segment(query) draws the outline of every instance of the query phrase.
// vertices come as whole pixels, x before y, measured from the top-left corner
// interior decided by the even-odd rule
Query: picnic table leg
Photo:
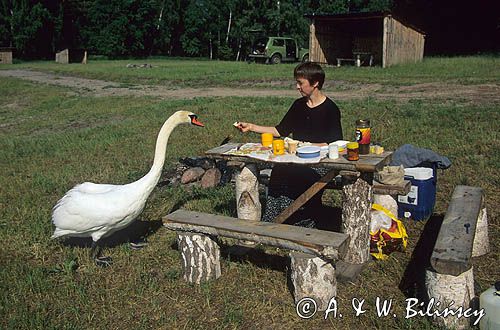
[[[372,186],[366,181],[370,178],[362,177],[352,179],[344,178],[345,182],[343,186],[342,229],[344,233],[349,234],[350,240],[347,254],[343,261],[353,264],[362,264],[366,262],[370,259],[370,243],[369,228],[371,208],[373,197]]]
[[[308,201],[313,197],[331,181],[337,174],[337,170],[330,170],[330,171],[313,184],[280,214],[273,221],[280,224],[284,222],[294,213]]]
[[[356,63],[356,67],[360,67],[361,65],[361,61],[359,53],[357,56],[356,54],[356,58],[355,63]]]
[[[236,177],[236,194],[237,212],[238,218],[254,221],[261,221],[261,204],[259,198],[259,188],[257,168],[255,164],[247,164]]]
[[[253,221],[261,221],[261,205],[259,197],[259,187],[257,166],[254,164],[246,164],[243,168],[237,175],[235,188],[236,194],[236,204],[238,218]],[[238,240],[239,244],[249,247],[256,246],[255,242],[244,240]],[[236,248],[232,253],[237,254],[245,253],[245,249]]]

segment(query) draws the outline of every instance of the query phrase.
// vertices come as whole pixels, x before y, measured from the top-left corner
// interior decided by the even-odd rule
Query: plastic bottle
[[[359,144],[359,153],[363,155],[371,153],[370,152],[371,133],[370,120],[366,119],[362,119],[364,120],[356,120],[356,140]]]
[[[480,323],[480,330],[496,330],[500,329],[500,281],[497,281],[494,286],[491,287],[484,292],[480,296],[480,308],[484,309],[485,315],[481,318]]]

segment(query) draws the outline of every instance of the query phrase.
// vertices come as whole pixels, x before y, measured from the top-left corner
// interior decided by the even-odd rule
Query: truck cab
[[[300,61],[305,62],[309,60],[309,49],[299,47],[296,39],[284,37],[261,37],[256,40],[253,45],[250,53],[248,57],[250,61],[273,64],[278,64],[282,62],[295,62]]]

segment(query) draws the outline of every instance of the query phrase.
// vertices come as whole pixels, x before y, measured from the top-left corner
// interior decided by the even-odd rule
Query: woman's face
[[[311,85],[307,79],[303,78],[297,78],[296,81],[296,87],[302,96],[307,96],[307,97],[311,96],[313,92],[317,87],[318,83],[317,82],[312,85]]]

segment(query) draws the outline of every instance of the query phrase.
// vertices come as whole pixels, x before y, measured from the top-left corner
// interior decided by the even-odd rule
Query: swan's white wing
[[[77,185],[68,192],[68,193],[72,191],[77,191],[85,193],[105,193],[112,190],[119,188],[120,186],[109,184],[97,184],[90,182],[84,182],[84,183]]]
[[[56,205],[53,210],[52,220],[57,229],[59,229],[60,235],[54,234],[55,237],[64,235],[77,234],[88,234],[104,228],[112,228],[124,221],[128,222],[132,220],[141,212],[144,205],[143,199],[138,197],[136,192],[121,186],[106,185],[105,189],[101,189],[95,185],[84,187],[89,188],[94,191],[105,191],[101,193],[91,193],[85,192],[85,189],[76,189],[81,187],[81,185],[77,186],[69,191]]]

